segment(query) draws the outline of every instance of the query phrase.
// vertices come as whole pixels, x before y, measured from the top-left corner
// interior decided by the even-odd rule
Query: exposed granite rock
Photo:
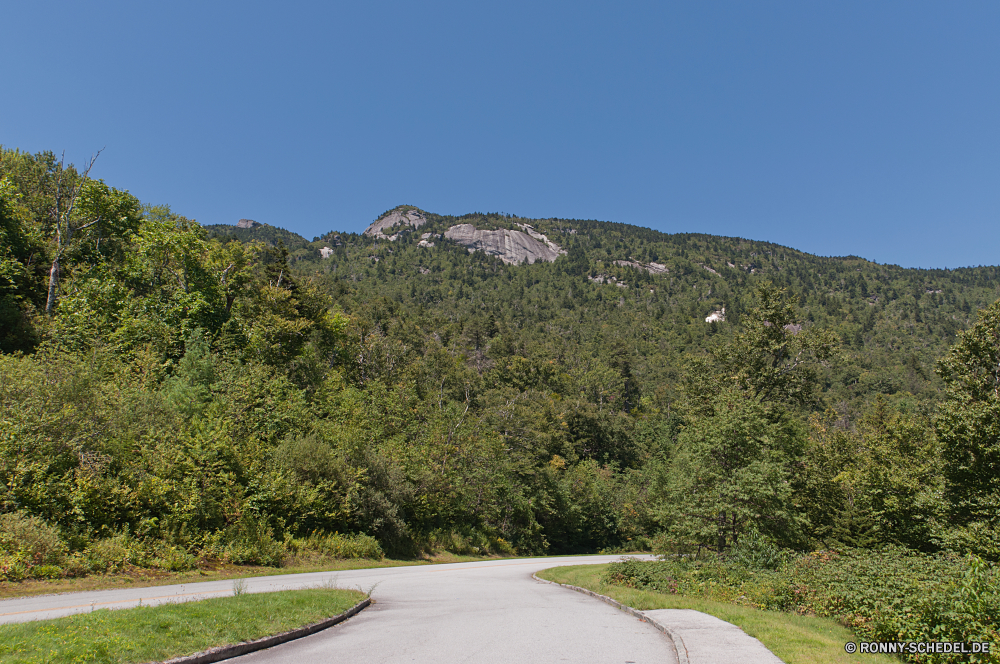
[[[260,223],[254,220],[248,219],[239,219],[236,225],[238,229],[239,228],[252,228],[261,225]]]
[[[634,261],[617,260],[613,262],[617,265],[625,267],[631,267],[645,270],[652,274],[661,274],[666,273],[669,271],[666,265],[653,262],[646,264]]]
[[[600,274],[595,276],[587,276],[588,280],[597,283],[604,283],[613,284],[621,288],[627,288],[628,286],[627,282],[617,280],[616,277],[603,274]]]
[[[335,253],[333,249],[329,247],[325,246],[319,250],[322,258],[325,259],[329,258]]]
[[[418,247],[429,248],[434,247],[435,245],[434,239],[442,237],[440,234],[428,233],[422,233],[420,240],[417,244]]]
[[[399,238],[399,232],[418,228],[427,222],[425,214],[416,209],[401,209],[397,208],[372,223],[363,233],[367,236],[394,241]],[[405,227],[387,237],[384,232],[401,225]]]
[[[523,231],[506,229],[494,230],[480,230],[469,224],[461,224],[450,227],[443,236],[467,248],[471,252],[481,250],[487,254],[500,257],[503,262],[510,264],[518,264],[526,260],[529,264],[540,260],[550,262],[566,252],[542,234],[536,232],[532,227],[525,224],[518,224]]]

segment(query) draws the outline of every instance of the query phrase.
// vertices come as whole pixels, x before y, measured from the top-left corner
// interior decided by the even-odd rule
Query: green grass
[[[692,609],[712,615],[740,627],[748,634],[758,639],[777,656],[788,664],[898,664],[899,660],[885,655],[847,654],[844,649],[845,642],[860,640],[851,631],[831,619],[760,610],[749,607],[696,598],[605,584],[601,578],[608,565],[581,565],[551,568],[538,573],[539,578],[582,587],[600,593],[639,610],[670,609]]]
[[[255,639],[301,627],[341,613],[361,601],[365,595],[359,591],[325,588],[240,595],[193,602],[113,611],[103,610],[52,620],[0,626],[0,661],[12,664],[50,664],[88,662],[118,664],[157,661],[201,651],[213,647]]]
[[[183,584],[217,580],[331,571],[482,561],[498,558],[497,556],[482,556],[460,555],[443,552],[434,555],[411,559],[324,559],[305,561],[295,561],[283,567],[270,567],[250,565],[219,565],[214,568],[204,568],[178,572],[133,568],[125,572],[110,574],[96,574],[78,578],[36,579],[17,581],[0,581],[0,599],[5,599],[59,593]]]

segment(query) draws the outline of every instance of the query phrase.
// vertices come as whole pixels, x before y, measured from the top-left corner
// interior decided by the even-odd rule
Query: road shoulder
[[[679,664],[711,664],[721,661],[737,661],[749,664],[782,664],[782,660],[775,655],[757,639],[748,635],[739,627],[715,617],[701,612],[687,609],[661,609],[649,611],[639,611],[612,598],[581,587],[547,580],[533,574],[533,578],[541,582],[561,586],[594,597],[654,626],[671,640]]]
[[[201,652],[164,661],[160,664],[209,664],[233,658],[275,646],[316,633],[343,622],[368,607],[372,602],[371,598],[366,598],[353,607],[338,615],[300,628],[246,642],[215,647]]]

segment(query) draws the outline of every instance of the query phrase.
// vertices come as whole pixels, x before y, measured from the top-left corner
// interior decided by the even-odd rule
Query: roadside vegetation
[[[844,649],[845,642],[858,640],[858,636],[848,628],[830,618],[765,610],[751,606],[731,603],[701,594],[681,594],[607,581],[613,565],[586,565],[550,568],[537,573],[540,578],[588,589],[642,611],[661,609],[690,609],[710,614],[737,626],[760,641],[777,656],[788,664],[887,664],[900,661],[887,655],[847,654]]]
[[[361,591],[326,588],[313,589],[254,594],[239,594],[229,597],[166,605],[109,611],[103,610],[57,619],[0,626],[0,660],[12,664],[58,664],[76,662],[95,662],[125,664],[165,660],[206,650],[210,648],[252,640],[298,628],[340,614],[365,598]]]
[[[699,559],[676,557],[654,562],[631,560],[608,565],[601,578],[605,584],[713,600],[766,610],[831,618],[851,629],[860,640],[884,642],[929,642],[1000,643],[1000,571],[996,566],[974,556],[959,557],[953,554],[925,554],[891,546],[880,551],[856,550],[802,554],[781,551],[750,536],[723,558],[712,555]],[[1000,662],[1000,652],[989,655],[905,655],[904,660],[916,662]]]
[[[0,582],[0,599],[34,596],[58,593],[182,584],[218,580],[331,571],[480,561],[490,557],[459,555],[443,552],[418,558],[402,559],[384,558],[380,560],[366,559],[340,559],[320,558],[304,563],[290,563],[280,567],[268,567],[256,565],[241,565],[204,560],[194,569],[183,571],[171,571],[131,566],[116,572],[50,579],[30,579]]]

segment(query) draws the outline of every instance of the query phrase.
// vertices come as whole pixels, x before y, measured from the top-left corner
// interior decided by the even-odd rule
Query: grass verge
[[[539,578],[582,587],[600,593],[639,610],[670,609],[692,609],[706,613],[738,626],[748,634],[758,639],[777,656],[788,664],[898,664],[899,660],[886,655],[848,654],[844,651],[844,643],[859,640],[851,631],[831,619],[761,610],[699,598],[635,589],[607,584],[600,580],[608,565],[580,565],[551,568],[538,573]]]
[[[338,559],[316,560],[279,567],[226,564],[219,564],[181,572],[173,572],[135,567],[119,573],[94,575],[77,578],[65,578],[48,580],[0,581],[0,599],[5,599],[71,592],[146,587],[252,577],[387,567],[468,562],[494,559],[498,556],[479,556],[457,555],[445,552],[416,559]]]
[[[58,619],[0,626],[0,661],[11,664],[26,664],[92,662],[121,664],[158,661],[201,651],[218,646],[251,640],[301,627],[341,613],[361,601],[365,595],[359,591],[327,588],[240,595],[193,602],[113,611],[103,610]]]

